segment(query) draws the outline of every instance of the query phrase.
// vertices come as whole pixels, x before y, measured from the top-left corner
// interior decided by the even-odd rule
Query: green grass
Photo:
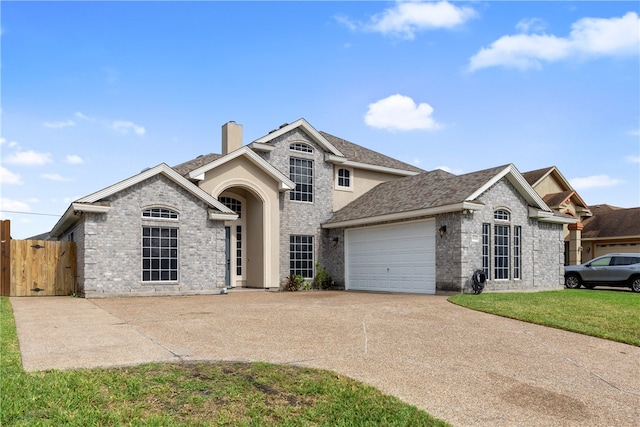
[[[23,370],[12,309],[8,298],[0,297],[0,425],[5,426],[207,426],[212,425],[261,426],[448,426],[445,422],[436,419],[425,412],[350,378],[328,371],[262,363],[206,363],[150,364],[126,368],[36,372],[28,373]]]
[[[640,347],[640,294],[622,291],[602,290],[567,289],[559,291],[552,291],[533,293],[483,293],[479,295],[467,294],[458,295],[448,298],[452,303],[472,309],[519,320],[629,344]]]

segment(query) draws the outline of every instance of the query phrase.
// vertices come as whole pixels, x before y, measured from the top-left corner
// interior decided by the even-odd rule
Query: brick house
[[[512,164],[457,176],[440,170],[429,172],[312,128],[308,122],[301,118],[243,146],[241,126],[231,121],[222,127],[222,154],[208,154],[173,167],[162,164],[73,202],[51,232],[51,238],[78,242],[78,288],[85,297],[137,295],[179,295],[219,293],[224,287],[280,288],[291,273],[313,278],[318,264],[328,271],[336,285],[352,290],[428,293],[469,291],[472,271],[483,268],[487,277],[487,290],[533,290],[561,288],[563,281],[563,225],[576,223],[577,219],[550,208]]]

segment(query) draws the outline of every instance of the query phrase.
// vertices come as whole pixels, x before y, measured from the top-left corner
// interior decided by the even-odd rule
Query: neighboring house
[[[554,166],[523,173],[523,175],[527,181],[532,187],[543,199],[546,204],[555,211],[572,216],[578,220],[577,222],[565,225],[564,228],[565,253],[564,260],[565,265],[573,265],[582,263],[583,257],[582,232],[584,220],[591,217],[592,213],[588,206],[555,166]]]
[[[556,289],[562,287],[563,225],[577,224],[578,218],[551,209],[512,164],[458,176],[440,170],[429,172],[312,128],[308,122],[300,118],[243,147],[241,126],[231,121],[222,127],[222,153],[201,156],[171,168],[164,163],[74,202],[51,231],[52,238],[77,241],[78,265],[78,288],[85,297],[219,293],[222,287],[281,288],[289,275],[296,274],[312,280],[319,264],[329,272],[336,285],[351,290],[433,293],[447,291],[460,292],[470,290],[470,278],[476,269],[483,269],[488,277],[486,290],[523,290]]]
[[[583,251],[583,262],[608,253],[640,253],[640,207],[632,208],[621,208],[603,204],[591,206],[593,216],[583,221],[582,239]]]

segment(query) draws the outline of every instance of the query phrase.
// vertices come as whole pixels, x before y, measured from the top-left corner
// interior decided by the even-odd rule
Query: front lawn
[[[336,373],[314,369],[258,363],[206,363],[150,364],[126,368],[38,372],[29,374],[23,371],[12,309],[8,298],[0,297],[0,426],[30,425],[103,426],[143,425],[148,426],[205,426],[214,425],[259,426],[277,425],[286,426],[445,426],[449,424],[432,417],[427,413],[373,388]]]
[[[483,293],[479,295],[467,294],[458,295],[448,298],[452,303],[480,311],[542,325],[566,330],[638,346],[640,346],[640,294],[619,290],[605,290],[565,289],[566,290],[531,293]]]

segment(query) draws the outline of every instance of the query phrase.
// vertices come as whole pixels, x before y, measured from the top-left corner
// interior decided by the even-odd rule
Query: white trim
[[[380,215],[372,217],[362,218],[327,224],[321,224],[322,228],[330,229],[339,228],[345,228],[383,222],[397,221],[425,216],[434,216],[439,214],[460,211],[467,209],[473,211],[482,209],[485,205],[469,202],[463,202],[455,204],[423,209],[419,210]]]
[[[267,143],[278,137],[283,135],[299,127],[317,143],[326,150],[337,156],[345,157],[342,153],[325,138],[303,118],[301,118],[290,124],[283,126],[276,130],[254,141],[254,143],[261,143],[259,144]]]
[[[237,219],[238,215],[234,213],[234,214],[221,213],[217,211],[212,209],[208,209],[208,219],[213,220],[232,221]]]
[[[79,212],[98,213],[107,213],[111,208],[110,206],[98,205],[87,204],[75,202],[74,201],[71,205],[75,211]]]
[[[215,216],[220,216],[225,219],[238,216],[223,204],[189,181],[163,162],[155,167],[147,169],[138,174],[89,195],[81,198],[72,203],[57,223],[55,224],[50,233],[52,237],[58,237],[66,230],[77,221],[78,217],[77,212],[102,213],[108,213],[110,206],[96,205],[92,204],[159,174],[163,175],[208,205],[220,211]]]
[[[628,235],[626,236],[605,236],[586,238],[583,237],[581,240],[584,241],[588,241],[596,243],[600,241],[603,242],[607,242],[613,240],[636,240],[640,239],[640,235]],[[637,242],[626,242],[629,243],[639,243]],[[607,244],[609,243],[604,243]]]
[[[421,172],[410,171],[406,170],[375,165],[346,160],[342,158],[330,155],[325,155],[325,161],[331,163],[347,167],[351,167],[360,169],[386,173],[403,176],[414,176],[420,174]]]
[[[254,142],[248,145],[250,148],[256,151],[267,152],[271,152],[275,150],[275,146],[273,145],[266,144],[262,143]]]
[[[552,212],[552,211],[533,188],[528,183],[513,164],[509,164],[501,171],[479,188],[466,199],[469,200],[474,200],[505,176],[508,180],[525,199],[530,204],[538,207],[545,211]]]
[[[334,190],[337,191],[354,192],[354,168],[345,167],[342,165],[336,165],[334,169]],[[343,186],[339,185],[340,176],[339,175],[339,170],[344,170],[350,173],[348,178],[349,186]]]
[[[76,203],[93,203],[130,187],[159,174],[163,174],[202,201],[224,213],[234,213],[217,200],[198,187],[193,184],[178,173],[173,169],[164,163],[162,163],[156,166],[106,188],[77,200]]]
[[[552,212],[539,210],[534,207],[528,207],[529,213],[529,217],[537,220],[541,222],[553,223],[568,224],[574,224],[579,222],[579,218],[558,216]]]
[[[189,173],[189,179],[203,180],[205,173],[215,168],[225,164],[232,160],[242,156],[246,157],[253,163],[277,181],[279,185],[278,184],[279,191],[286,191],[295,188],[295,184],[290,179],[254,152],[248,147],[248,146],[244,146],[229,154],[220,158]]]

